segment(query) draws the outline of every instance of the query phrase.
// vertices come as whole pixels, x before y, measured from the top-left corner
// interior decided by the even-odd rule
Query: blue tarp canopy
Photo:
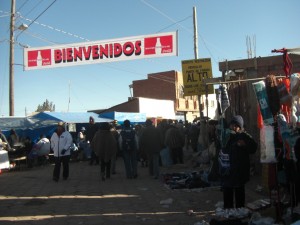
[[[52,123],[57,124],[57,122],[62,121],[68,123],[89,123],[89,117],[93,117],[96,123],[105,122],[112,122],[112,119],[99,117],[101,116],[100,115],[92,112],[68,112],[64,113],[56,112],[42,112],[30,117],[27,118],[29,119],[36,122],[42,122],[47,124],[51,124]]]
[[[114,120],[107,118],[103,118],[98,114],[91,112],[65,112],[67,113],[59,112],[41,112],[32,116],[24,117],[0,117],[0,128],[7,137],[11,129],[15,129],[19,136],[22,137],[29,136],[32,140],[36,140],[41,134],[47,135],[51,135],[56,128],[58,122],[62,121],[68,123],[81,124],[81,126],[87,125],[89,122],[89,117],[92,116],[96,123],[105,122],[111,122]]]
[[[65,113],[61,112],[41,112],[32,116],[24,117],[0,117],[0,129],[4,131],[12,129],[33,129],[51,125],[57,125],[58,122],[61,121],[68,123],[89,123],[89,117],[92,116],[95,120],[96,123],[105,122],[110,122],[113,120],[109,118],[103,118],[99,115],[95,113],[91,112],[69,112]]]
[[[146,113],[142,113],[126,112],[118,112],[114,111],[112,112],[108,112],[100,113],[100,116],[104,118],[108,118],[113,120],[117,120],[118,122],[118,124],[123,124],[124,120],[129,120],[132,124],[139,123],[145,123],[146,119]]]
[[[30,126],[30,124],[27,120],[26,117],[0,117],[0,128],[2,131],[9,130],[12,128],[15,129],[17,128]]]

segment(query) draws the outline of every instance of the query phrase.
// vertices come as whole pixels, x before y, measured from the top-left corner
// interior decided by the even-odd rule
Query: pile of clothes
[[[211,185],[210,184],[202,179],[203,177],[203,173],[194,171],[195,172],[188,172],[172,173],[168,173],[162,174],[162,179],[163,181],[169,188],[174,189],[183,189],[202,188],[208,187]]]

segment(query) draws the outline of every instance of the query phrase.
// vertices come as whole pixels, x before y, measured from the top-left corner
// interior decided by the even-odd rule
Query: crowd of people
[[[149,168],[149,175],[158,180],[160,173],[160,168],[166,160],[161,157],[168,158],[169,165],[174,164],[184,164],[184,158],[183,149],[191,147],[196,152],[198,147],[197,142],[200,130],[200,123],[189,123],[183,124],[183,121],[169,120],[163,120],[154,126],[152,119],[147,119],[144,124],[133,124],[128,120],[122,121],[122,126],[115,121],[108,123],[95,123],[94,117],[90,117],[88,126],[83,128],[75,135],[68,132],[65,128],[65,124],[59,123],[57,129],[50,139],[51,147],[51,151],[53,151],[55,166],[53,173],[53,180],[58,182],[59,178],[61,163],[63,170],[63,179],[67,179],[69,172],[69,160],[82,161],[86,161],[91,165],[100,165],[101,179],[104,181],[116,173],[116,158],[121,157],[124,161],[124,173],[127,179],[136,179],[138,176],[138,164]],[[166,154],[160,154],[163,150]]]
[[[123,121],[122,125],[118,125],[116,121],[109,123],[101,123],[96,125],[93,118],[89,118],[89,127],[83,127],[77,136],[78,151],[83,153],[77,155],[82,157],[78,160],[87,159],[90,165],[96,164],[100,164],[101,170],[101,178],[103,181],[110,178],[111,175],[116,173],[116,159],[121,156],[124,161],[124,171],[127,179],[136,179],[138,176],[138,164],[149,168],[149,174],[156,179],[159,177],[159,169],[162,164],[161,154],[160,153],[163,149],[167,149],[168,156],[173,164],[183,163],[183,148],[187,145],[195,145],[195,138],[198,138],[200,127],[196,124],[187,124],[190,126],[184,126],[183,121],[163,120],[154,127],[153,121],[149,119],[143,124],[133,124],[128,120]],[[196,151],[197,146],[192,148]]]
[[[28,137],[20,138],[15,130],[12,128],[8,137],[0,131],[0,138],[1,146],[8,151],[9,155],[26,155],[28,167],[42,164],[49,161],[50,156],[55,165],[53,175],[53,180],[58,181],[59,177],[61,164],[63,169],[63,179],[68,179],[69,161],[88,161],[89,165],[100,165],[102,181],[111,177],[109,176],[116,173],[116,158],[122,156],[125,166],[124,171],[128,179],[133,179],[137,178],[138,174],[137,168],[139,163],[145,167],[149,167],[149,174],[157,179],[159,176],[159,168],[162,164],[162,157],[166,158],[166,153],[168,160],[169,164],[183,163],[183,148],[191,146],[196,152],[197,146],[197,141],[194,141],[198,138],[200,128],[197,123],[189,124],[174,120],[163,120],[154,126],[149,118],[144,124],[132,124],[129,120],[121,121],[122,125],[120,125],[115,121],[111,123],[95,123],[94,117],[90,117],[87,127],[83,127],[76,133],[67,131],[67,124],[59,122],[56,129],[51,136],[46,136],[42,133],[37,140],[33,141]],[[115,140],[117,144],[107,143],[108,140]],[[162,151],[166,152],[165,157],[160,154]],[[103,133],[109,133],[108,137]],[[109,137],[113,136],[113,139]],[[112,147],[116,145],[116,148]]]
[[[104,181],[110,178],[116,171],[116,158],[121,157],[124,162],[124,175],[128,179],[137,179],[139,172],[138,165],[148,167],[148,172],[150,176],[157,180],[160,175],[160,167],[165,165],[167,160],[170,164],[184,164],[184,149],[190,149],[194,152],[198,152],[203,150],[203,141],[200,140],[201,124],[198,120],[191,123],[173,120],[161,120],[155,125],[151,119],[147,119],[144,124],[133,124],[128,120],[122,121],[122,125],[118,125],[117,121],[110,123],[95,123],[94,117],[90,117],[87,128],[83,127],[76,135],[70,133],[66,128],[66,124],[62,122],[58,123],[57,128],[50,138],[41,136],[39,140],[39,145],[32,143],[30,139],[26,138],[24,143],[28,156],[33,155],[33,150],[37,151],[46,145],[53,154],[54,159],[53,180],[58,183],[61,175],[64,180],[68,179],[69,175],[69,164],[70,160],[86,160],[89,165],[100,165],[100,179]],[[249,178],[249,155],[255,152],[257,148],[257,144],[249,134],[244,129],[244,124],[242,116],[234,116],[229,124],[230,132],[226,145],[223,146],[224,154],[228,154],[230,159],[230,174],[222,176],[222,187],[224,195],[224,208],[243,207],[245,203],[245,185]],[[19,142],[16,132],[12,130],[8,139],[0,132],[2,142],[7,143],[8,149],[12,146]],[[208,130],[208,136],[211,142],[216,138],[216,129],[212,131]]]

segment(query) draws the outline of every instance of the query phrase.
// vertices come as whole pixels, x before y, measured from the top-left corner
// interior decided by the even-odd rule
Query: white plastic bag
[[[275,148],[274,143],[274,127],[269,125],[263,125],[263,126],[260,131],[260,153],[261,151],[260,159],[261,163],[269,163],[276,162]]]

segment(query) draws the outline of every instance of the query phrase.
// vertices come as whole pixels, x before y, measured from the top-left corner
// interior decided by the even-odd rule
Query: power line
[[[156,32],[158,33],[176,24],[180,24],[179,23],[184,21],[192,17],[193,16],[189,16],[185,18],[170,25]]]
[[[155,7],[144,0],[141,0],[141,2],[148,6],[157,12],[171,21],[175,24],[178,24],[179,26],[187,31],[193,35],[193,32],[189,29],[182,25],[178,22],[177,22],[173,19],[170,17],[165,13]],[[208,47],[203,37],[201,36],[203,35],[198,34],[200,37],[204,45],[204,46],[213,60],[214,60],[216,64],[217,62],[217,61]]]
[[[26,30],[25,33],[33,37],[41,40],[45,42],[47,42],[53,44],[53,45],[58,44],[58,43],[51,41],[41,36],[37,36],[40,35],[35,33],[30,33],[30,32]]]
[[[90,40],[80,36],[66,31],[58,28],[56,28],[52,26],[37,22],[38,21],[34,21],[30,19],[26,18],[22,16],[19,16],[23,19],[30,22],[30,23],[34,23],[36,24],[54,31],[62,33],[66,35],[73,36],[73,37],[81,39],[81,40],[90,41]]]
[[[21,8],[22,10],[22,6],[23,8],[25,4],[28,3],[28,0],[26,0],[17,10],[18,12]]]
[[[54,4],[57,0],[54,0],[49,6],[36,17],[28,26],[29,27],[41,16]],[[17,37],[21,35],[23,32],[23,31],[19,33]]]
[[[176,23],[181,27],[192,34],[194,33],[189,29],[181,25],[180,23],[176,22],[177,21],[173,19],[163,12],[155,7],[144,0],[141,0],[141,2],[153,9],[157,12],[162,15],[169,20],[174,23]]]
[[[26,16],[31,13],[34,9],[38,7],[44,0],[42,0],[38,2],[30,11],[25,14],[25,16]]]

